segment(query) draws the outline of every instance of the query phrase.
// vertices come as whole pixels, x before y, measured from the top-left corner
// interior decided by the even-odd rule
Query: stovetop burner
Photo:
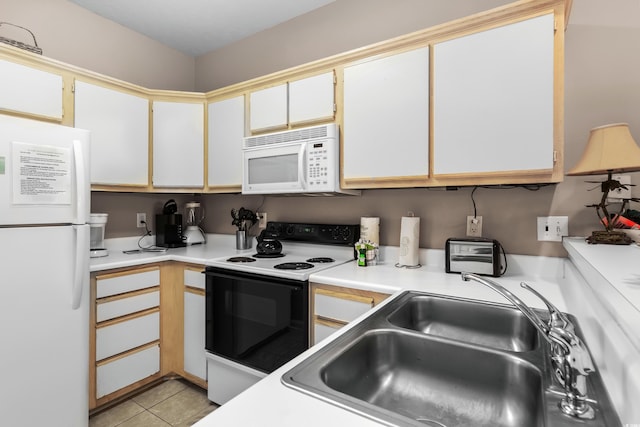
[[[255,262],[256,260],[255,258],[238,256],[240,257],[232,257],[226,260],[227,262],[238,263],[244,263]]]
[[[310,258],[306,260],[306,262],[313,263],[329,263],[334,262],[336,261],[332,258],[328,257],[313,257],[315,258]]]
[[[286,255],[282,253],[274,254],[261,254],[257,253],[251,256],[258,258],[276,258],[283,257]]]
[[[300,270],[312,268],[314,267],[314,265],[309,263],[303,262],[288,262],[286,263],[278,264],[274,266],[275,269],[290,270]]]

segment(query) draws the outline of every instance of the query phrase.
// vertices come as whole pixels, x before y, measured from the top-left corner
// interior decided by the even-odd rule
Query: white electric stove
[[[359,239],[359,225],[341,225],[270,222],[266,225],[270,235],[282,243],[282,252],[274,255],[259,254],[255,251],[245,251],[207,261],[206,272],[206,339],[205,345],[209,376],[217,380],[209,381],[208,398],[219,405],[224,403],[268,374],[309,348],[309,277],[314,273],[346,263],[354,260],[354,243]]]

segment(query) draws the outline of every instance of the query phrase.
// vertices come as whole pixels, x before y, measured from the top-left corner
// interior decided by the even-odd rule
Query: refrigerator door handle
[[[90,250],[89,246],[90,238],[89,234],[90,230],[90,225],[72,225],[76,235],[75,250],[74,272],[71,291],[72,301],[72,309],[75,310],[80,308],[85,281],[88,279],[89,261],[89,254]]]
[[[87,223],[89,218],[87,216],[89,210],[88,207],[89,200],[88,199],[89,191],[88,187],[89,179],[85,165],[84,157],[89,153],[84,153],[82,141],[78,140],[73,140],[73,148],[75,168],[76,186],[75,184],[76,202],[76,210],[77,208],[74,224],[83,224]]]

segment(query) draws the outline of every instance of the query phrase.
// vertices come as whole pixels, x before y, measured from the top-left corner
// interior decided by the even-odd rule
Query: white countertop
[[[303,424],[310,427],[325,427],[329,425],[350,426],[377,426],[379,423],[284,386],[279,379],[284,373],[369,315],[389,302],[391,297],[369,312],[340,330],[331,337],[300,355],[219,408],[196,424],[197,427],[275,426],[284,427],[297,427]],[[420,262],[425,265],[417,269],[395,268],[397,253],[394,249],[387,249],[382,255],[383,262],[379,265],[368,267],[359,267],[353,262],[319,272],[311,276],[310,282],[336,285],[388,293],[399,293],[403,290],[416,290],[478,299],[497,302],[506,302],[503,297],[490,289],[477,283],[462,282],[458,274],[445,274],[444,269],[444,251],[434,250],[421,250]],[[554,277],[561,277],[563,259],[538,257],[515,256],[509,258],[509,271],[502,277],[495,280],[517,295],[526,303],[539,308],[545,307],[541,301],[518,285],[524,279],[564,311],[565,305],[561,291]],[[523,275],[527,270],[531,274]]]
[[[255,249],[241,251],[235,250],[235,235],[207,234],[207,244],[201,244],[179,248],[170,248],[165,252],[142,252],[131,254],[126,254],[122,251],[138,249],[138,242],[141,238],[135,237],[109,239],[105,241],[109,256],[90,259],[90,271],[93,272],[125,267],[130,267],[165,261],[178,261],[205,265],[208,260],[225,256],[245,255],[255,253]],[[153,245],[153,238],[147,237],[140,243],[144,248]]]

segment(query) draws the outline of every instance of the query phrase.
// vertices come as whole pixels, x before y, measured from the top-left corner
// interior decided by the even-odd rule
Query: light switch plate
[[[568,236],[568,216],[550,216],[548,217],[537,217],[537,233],[538,241],[554,241],[561,242],[563,236]]]

